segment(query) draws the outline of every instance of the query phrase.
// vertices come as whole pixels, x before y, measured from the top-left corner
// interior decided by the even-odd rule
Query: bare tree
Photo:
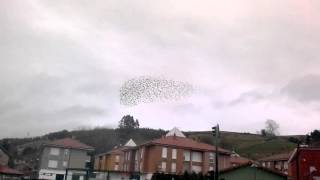
[[[279,125],[277,122],[271,119],[267,119],[265,123],[266,127],[265,128],[266,133],[269,135],[278,135],[280,134],[279,131],[280,126]]]

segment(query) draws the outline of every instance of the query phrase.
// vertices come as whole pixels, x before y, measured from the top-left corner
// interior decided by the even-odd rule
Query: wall
[[[88,156],[86,151],[80,150],[69,149],[68,153],[65,152],[66,149],[62,148],[59,148],[59,155],[51,155],[50,152],[51,147],[44,147],[41,154],[40,163],[40,169],[52,169],[63,170],[67,168],[67,167],[72,168],[85,168],[85,164],[87,160],[90,160],[90,157]],[[49,160],[54,160],[58,162],[58,164],[57,168],[49,168],[48,166]],[[62,165],[64,161],[68,162],[66,166]]]
[[[299,149],[299,158],[297,158],[297,156],[290,162],[289,167],[288,173],[290,177],[289,179],[297,180],[297,162],[298,160],[299,169],[299,173],[300,179],[308,178],[313,179],[309,176],[311,176],[310,169],[317,169],[320,175],[319,169],[320,171],[320,149],[316,150],[305,150],[301,149],[300,151]]]

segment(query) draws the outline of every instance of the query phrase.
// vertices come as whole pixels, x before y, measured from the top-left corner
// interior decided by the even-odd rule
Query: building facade
[[[95,170],[104,171],[123,171],[122,165],[124,160],[123,158],[124,156],[124,150],[129,148],[133,148],[136,147],[136,143],[131,139],[123,146],[115,146],[112,150],[105,153],[99,154],[95,156]]]
[[[292,153],[293,152],[287,152],[289,153],[285,153],[277,154],[273,155],[259,160],[260,165],[267,168],[274,170],[276,170],[282,172],[286,174],[288,173],[288,161]]]
[[[65,177],[66,169],[69,168],[79,168],[83,169],[86,167],[86,163],[90,162],[90,158],[89,153],[95,149],[93,147],[89,146],[71,138],[64,138],[66,139],[57,140],[43,145],[41,153],[39,168],[39,179],[62,180],[66,179],[79,180],[83,179],[83,175],[70,172],[67,178]]]
[[[316,180],[320,179],[320,148],[302,147],[298,147],[300,148],[295,149],[288,162],[289,164],[288,175],[288,179],[291,180]]]
[[[195,141],[184,136],[178,129],[174,128],[164,137],[151,141],[145,143],[136,147],[124,149],[122,168],[124,172],[139,172],[142,174],[141,179],[151,179],[153,172],[160,172],[174,174],[182,174],[186,171],[200,173],[198,172],[206,173],[209,171],[214,170],[215,166],[215,147],[208,144]],[[231,152],[227,150],[219,148],[218,150],[219,154],[219,168],[223,169],[231,166],[230,159]]]

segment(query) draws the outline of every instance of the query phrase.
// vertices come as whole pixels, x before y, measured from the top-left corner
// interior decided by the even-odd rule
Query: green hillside
[[[34,138],[6,139],[1,140],[0,144],[7,149],[14,160],[22,160],[34,168],[36,165],[35,159],[37,159],[39,150],[42,143],[52,140],[67,137],[73,137],[83,142],[96,148],[96,153],[99,153],[108,151],[117,145],[124,144],[127,140],[131,138],[138,144],[154,139],[159,138],[167,133],[167,131],[160,129],[136,128],[138,129],[120,129],[98,128],[87,130],[67,131],[65,130],[48,134],[43,136]],[[231,151],[233,150],[243,156],[252,159],[258,159],[270,155],[290,151],[294,149],[296,145],[289,141],[290,136],[266,137],[259,135],[247,133],[223,132],[221,134],[220,146]],[[214,140],[210,131],[203,131],[199,132],[184,132],[188,137],[198,141],[210,144],[214,144]]]
[[[296,146],[296,144],[289,141],[290,136],[265,137],[259,135],[247,133],[223,132],[221,134],[220,146],[227,149],[234,151],[242,156],[247,157],[254,160],[274,154],[292,151]],[[210,132],[187,132],[186,134],[195,139],[208,143],[213,144],[214,140]]]

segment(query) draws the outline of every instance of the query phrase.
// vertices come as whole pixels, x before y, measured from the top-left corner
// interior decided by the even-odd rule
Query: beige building
[[[136,147],[136,143],[131,139],[123,146],[115,146],[112,150],[105,153],[99,154],[95,156],[95,168],[96,170],[105,171],[123,171],[122,166],[123,162],[123,158],[124,150],[129,148],[133,148]]]

